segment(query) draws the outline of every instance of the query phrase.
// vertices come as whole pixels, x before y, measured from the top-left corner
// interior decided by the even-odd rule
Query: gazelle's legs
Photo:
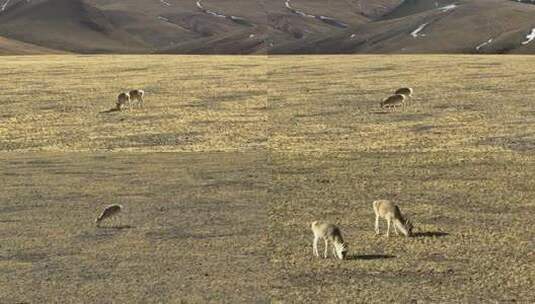
[[[375,222],[375,230],[377,236],[380,232],[379,231],[379,217],[380,216],[376,215]]]
[[[144,107],[144,103],[143,96],[141,96],[140,99],[140,107],[143,108]]]
[[[324,239],[325,248],[324,251],[324,258],[327,258],[328,256],[328,243],[327,239]]]
[[[318,240],[319,240],[315,235],[313,242],[313,254],[318,257],[319,257],[318,248],[317,249],[318,244]]]
[[[387,219],[387,232],[386,236],[389,237],[390,227],[390,225],[391,219]]]
[[[117,214],[111,217],[112,222],[112,226],[114,227],[118,227],[120,223],[120,214]]]
[[[397,236],[398,235],[399,237],[398,229],[397,231],[396,224],[393,225],[394,229],[394,230]]]
[[[337,257],[336,249],[334,245],[334,242],[332,245],[332,251],[333,257]]]

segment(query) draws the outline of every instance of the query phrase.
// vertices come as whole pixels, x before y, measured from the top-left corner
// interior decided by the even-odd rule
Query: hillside
[[[278,54],[365,53],[515,53],[528,54],[535,53],[535,6],[531,0],[521,2],[508,0],[405,0],[329,0],[289,0],[271,1],[249,0],[166,0],[153,1],[128,0],[33,0],[0,0],[0,36],[13,40],[40,46],[45,48],[80,53],[160,53],[183,54]]]
[[[442,6],[436,7],[429,7],[429,1],[408,1],[380,19],[339,32],[305,38],[301,41],[278,46],[271,51],[275,53],[431,53],[535,53],[535,43],[531,43],[530,35],[535,27],[535,6],[500,0],[478,1],[442,1]]]
[[[0,55],[28,55],[45,54],[49,54],[64,53],[64,52],[26,43],[3,37],[0,36]]]

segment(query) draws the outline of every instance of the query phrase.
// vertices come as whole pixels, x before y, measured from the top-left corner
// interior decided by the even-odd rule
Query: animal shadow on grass
[[[105,114],[114,112],[118,112],[121,110],[117,108],[111,108],[111,109],[104,111],[99,112],[99,114]]]
[[[429,231],[427,232],[414,232],[412,236],[417,238],[420,237],[444,237],[449,235],[449,233],[436,231]]]
[[[385,110],[381,111],[374,111],[370,113],[372,114],[383,115],[392,113],[392,111],[388,111]]]
[[[135,228],[135,226],[127,225],[119,225],[115,226],[99,226],[96,228],[101,229],[105,229],[118,230],[131,229]]]
[[[395,258],[397,257],[393,255],[377,254],[371,254],[367,255],[349,255],[347,256],[347,260],[377,260],[386,259]]]

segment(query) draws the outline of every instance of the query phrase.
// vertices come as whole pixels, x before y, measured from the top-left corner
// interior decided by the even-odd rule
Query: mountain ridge
[[[535,3],[530,0],[519,1],[503,0],[330,0],[289,0],[271,1],[255,0],[115,0],[0,0],[0,42],[0,54],[24,54],[19,46],[25,44],[37,47],[41,51],[84,53],[146,53],[189,54],[295,54],[446,53],[535,54],[535,41],[530,38],[535,27]],[[14,48],[14,42],[20,43]]]

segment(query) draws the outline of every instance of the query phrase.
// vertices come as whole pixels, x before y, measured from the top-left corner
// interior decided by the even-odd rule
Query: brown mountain
[[[0,54],[46,53],[56,51],[83,53],[148,53],[229,54],[404,53],[535,53],[535,7],[530,0],[517,1],[505,0],[277,0],[34,0],[0,0],[0,48]]]

